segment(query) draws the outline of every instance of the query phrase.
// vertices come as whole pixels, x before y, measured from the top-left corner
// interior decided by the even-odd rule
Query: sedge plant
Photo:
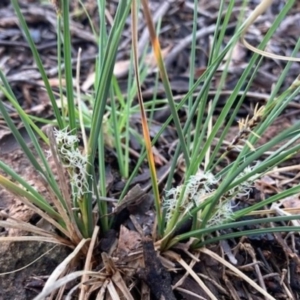
[[[238,104],[234,103],[236,93],[248,76],[248,83],[246,91],[250,86],[260,63],[261,57],[253,55],[234,91],[227,101],[216,122],[213,126],[209,127],[212,109],[209,113],[202,129],[207,130],[206,137],[203,133],[195,137],[195,148],[192,157],[195,164],[187,170],[186,182],[180,188],[180,192],[175,196],[177,200],[172,212],[169,206],[174,198],[173,194],[166,202],[166,216],[169,220],[166,235],[175,230],[177,225],[179,227],[193,215],[193,229],[200,230],[218,224],[229,223],[233,225],[235,220],[245,215],[242,211],[234,213],[232,199],[247,195],[253,185],[254,181],[298,151],[298,147],[293,144],[299,137],[298,124],[279,134],[263,146],[255,147],[255,144],[259,138],[288,104],[299,92],[299,78],[297,78],[287,90],[278,95],[273,92],[266,105],[257,106],[252,117],[245,120],[240,120],[239,131],[234,139],[227,148],[225,153],[220,158],[216,159],[217,152],[220,148],[223,141],[244,97],[240,99]],[[240,152],[236,160],[223,170],[214,174],[216,165],[234,148]],[[234,108],[234,112],[226,125],[215,149],[207,156],[212,140],[225,122],[226,115],[230,108]],[[291,7],[293,3],[288,3],[280,14],[263,41],[261,47],[263,47],[277,27],[280,21]],[[286,67],[275,88],[277,93],[291,65],[291,61]],[[269,199],[243,211],[249,212],[273,202]],[[282,142],[286,144],[267,157],[263,155],[273,147]],[[200,242],[195,242],[194,247],[199,247],[205,238],[202,234],[189,235],[197,238]],[[216,105],[219,96],[217,92],[211,106]],[[186,207],[189,202],[191,207],[185,208],[184,214],[180,212],[181,207]],[[298,52],[299,42],[294,49],[293,55]],[[247,20],[241,27],[248,28]],[[254,70],[253,74],[249,75],[250,70]],[[244,231],[240,235],[248,235]],[[226,67],[223,75],[226,76]],[[239,143],[243,146],[238,147]],[[200,144],[204,145],[202,149]],[[253,18],[252,14],[249,19]],[[203,166],[202,170],[198,169]]]
[[[34,120],[22,110],[3,72],[0,72],[1,80],[1,90],[19,114],[26,129],[33,143],[34,150],[38,155],[33,154],[10,118],[2,102],[0,104],[1,113],[5,121],[31,163],[40,174],[43,181],[48,185],[53,199],[58,199],[55,203],[55,208],[42,196],[25,182],[8,166],[1,162],[1,168],[13,178],[13,182],[1,175],[1,185],[16,194],[29,199],[33,204],[53,218],[56,228],[65,233],[71,229],[66,238],[75,241],[75,246],[83,237],[87,238],[91,237],[96,223],[100,220],[102,230],[105,232],[109,226],[108,213],[106,203],[113,200],[105,198],[105,176],[103,172],[103,155],[105,147],[103,136],[106,125],[105,116],[108,98],[114,94],[113,73],[118,46],[123,29],[131,7],[125,1],[119,4],[115,17],[115,22],[111,28],[106,27],[104,15],[100,15],[100,27],[103,32],[98,37],[99,51],[95,73],[93,112],[87,111],[86,106],[74,86],[71,53],[71,46],[69,12],[69,1],[53,1],[57,15],[57,39],[60,85],[59,100],[52,90],[47,75],[36,47],[33,41],[17,0],[12,3],[44,83],[46,91],[52,104],[55,121],[50,123],[55,127],[45,130],[47,134],[35,125]],[[77,132],[82,131],[82,135],[85,136],[85,129],[90,129],[89,139],[84,145],[84,149],[80,148],[80,143]],[[48,162],[49,156],[53,158],[59,171],[60,180],[57,182]],[[51,147],[49,154],[44,152],[38,141],[38,136]],[[100,168],[100,179],[97,179],[93,166],[97,154]],[[105,1],[98,1],[99,11],[104,13]],[[113,122],[115,127],[112,131],[119,132],[120,121]],[[95,203],[99,211],[95,216],[93,211]],[[121,148],[119,159],[124,164],[121,157],[124,153]],[[19,184],[25,188],[20,195]],[[116,111],[113,100],[111,106]],[[117,115],[112,113],[113,118]],[[85,122],[89,118],[89,123]],[[74,238],[70,236],[74,233]],[[68,186],[70,182],[70,190]]]
[[[191,231],[180,238],[176,237],[171,243],[173,233],[189,219],[193,219],[194,229],[224,223],[231,222],[249,212],[279,199],[278,195],[244,210],[238,213],[233,213],[230,201],[235,197],[249,194],[254,181],[285,160],[289,158],[299,150],[298,146],[289,147],[299,138],[298,123],[281,133],[265,145],[255,148],[255,144],[259,138],[275,119],[299,92],[299,78],[297,77],[290,87],[280,94],[276,95],[293,61],[299,60],[290,58],[286,66],[266,104],[256,108],[253,117],[240,121],[240,129],[235,138],[226,148],[226,152],[216,161],[216,156],[224,141],[229,128],[233,122],[262,60],[261,56],[254,54],[218,118],[216,123],[211,126],[211,119],[222,89],[228,69],[228,62],[226,65],[219,88],[212,103],[212,107],[204,120],[203,116],[208,103],[205,99],[209,93],[210,82],[213,75],[222,62],[223,58],[230,53],[240,36],[244,36],[246,30],[262,11],[261,4],[245,22],[240,24],[236,32],[224,50],[220,49],[226,26],[233,7],[233,2],[227,8],[223,23],[219,24],[220,32],[216,31],[213,51],[209,65],[203,75],[197,80],[188,93],[176,107],[172,94],[164,66],[157,36],[156,37],[146,1],[142,1],[145,15],[151,36],[153,48],[168,97],[169,105],[175,107],[167,123],[172,117],[176,127],[177,110],[181,108],[199,84],[203,82],[203,86],[190,111],[190,117],[183,128],[185,134],[191,135],[193,117],[197,115],[197,120],[202,120],[201,127],[196,129],[193,135],[194,141],[191,148],[191,158],[188,158],[187,141],[179,134],[180,141],[176,150],[173,166],[166,188],[167,191],[162,209],[164,217],[158,229],[163,239],[163,247],[169,247],[188,237],[197,237],[201,241],[203,237],[198,235],[197,231]],[[170,188],[179,155],[183,154],[187,169],[184,183],[174,188]],[[220,161],[233,149],[239,151],[238,159],[216,175],[212,174]],[[286,14],[292,8],[293,2],[289,2],[281,12],[259,47],[264,47]],[[226,125],[215,149],[207,155],[218,132],[225,123]],[[262,156],[275,146],[283,141],[287,141],[285,145],[266,157]],[[247,80],[248,83],[244,92],[238,103],[235,102],[241,88]],[[231,108],[234,108],[231,118],[227,122],[226,117]],[[293,55],[299,50],[299,42],[294,48]],[[240,232],[239,235],[246,235],[246,232]],[[291,189],[297,193],[298,189]],[[248,1],[244,1],[245,6]],[[258,160],[263,157],[263,161]],[[258,223],[264,219],[259,219]]]

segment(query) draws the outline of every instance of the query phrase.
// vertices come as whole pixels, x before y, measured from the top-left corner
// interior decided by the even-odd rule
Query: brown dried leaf
[[[300,202],[299,195],[295,195],[288,197],[284,199],[283,199],[280,201],[284,208],[299,208],[300,210]]]
[[[141,244],[141,238],[140,234],[135,231],[128,230],[125,226],[122,225],[120,229],[120,234],[118,242],[117,252],[121,257],[123,256],[127,256],[130,252],[135,250],[139,248]]]

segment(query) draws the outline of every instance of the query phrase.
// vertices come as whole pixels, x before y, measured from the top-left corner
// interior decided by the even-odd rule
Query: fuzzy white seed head
[[[215,190],[215,185],[219,180],[211,173],[206,173],[198,172],[197,174],[190,177],[186,185],[182,201],[180,208],[182,215],[184,215],[190,211],[195,205],[199,205],[203,200],[203,196],[207,195]],[[181,193],[184,187],[181,185],[166,192],[166,197],[164,200],[164,206],[166,210],[166,217],[169,221],[174,212]]]
[[[87,178],[92,176],[86,172],[86,167],[88,162],[87,157],[82,154],[79,150],[77,144],[80,140],[74,135],[70,135],[72,134],[65,129],[63,130],[54,130],[54,135],[56,140],[58,151],[58,155],[60,159],[63,166],[68,169],[69,173],[71,177],[71,181],[72,193],[74,197],[82,197],[84,194],[90,192]]]
[[[178,186],[175,188],[173,188],[166,192],[166,198],[165,198],[163,203],[164,207],[166,210],[166,217],[168,221],[171,217],[176,207],[177,201],[179,198],[182,188],[182,186]]]
[[[227,201],[220,204],[218,206],[216,210],[216,212],[213,216],[208,222],[207,225],[210,226],[219,225],[224,223],[224,221],[226,221],[230,219],[233,212],[232,207],[231,201]]]
[[[178,205],[178,200],[179,202],[181,192],[183,192],[183,184],[166,192],[166,196],[164,200],[164,206],[166,210],[166,218],[168,222],[177,208],[183,216],[188,213],[192,208],[201,204],[209,195],[214,193],[218,187],[218,183],[221,179],[216,177],[210,172],[204,173],[200,171],[196,174],[190,177],[186,184],[180,205]],[[250,177],[247,181],[242,182],[224,194],[220,202],[216,208],[216,213],[209,222],[210,225],[220,224],[224,221],[229,219],[232,214],[232,209],[231,200],[237,197],[248,197],[253,185],[254,177]],[[236,179],[241,178],[252,171],[252,169],[249,165],[244,171],[239,174]]]
[[[254,180],[255,180],[255,177],[254,176],[247,179],[247,180],[240,183],[239,184],[239,185],[229,191],[228,194],[239,198],[244,197],[249,197],[249,195],[252,189]],[[237,177],[237,179],[239,179],[243,177],[249,173],[253,170],[253,167],[249,166],[245,168],[244,171],[240,173]]]

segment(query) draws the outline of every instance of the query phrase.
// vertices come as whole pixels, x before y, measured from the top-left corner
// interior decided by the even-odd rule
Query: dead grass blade
[[[79,284],[75,285],[68,293],[64,299],[65,300],[70,300],[74,299],[73,294],[76,290],[80,288],[81,284],[80,282]],[[86,298],[84,299],[88,299],[90,298]],[[83,274],[82,278],[84,276]]]
[[[151,177],[152,187],[155,201],[156,219],[160,234],[162,231],[162,216],[160,195],[158,185],[157,174],[156,170],[154,157],[152,149],[151,140],[147,121],[147,117],[144,106],[141,88],[139,72],[138,54],[137,31],[138,26],[137,25],[137,9],[136,0],[132,0],[132,33],[133,55],[133,59],[135,68],[135,74],[137,86],[137,93],[141,116],[143,135],[145,142],[146,151]]]
[[[161,4],[155,12],[153,16],[153,22],[155,23],[167,13],[170,8],[171,4],[169,1],[165,1],[161,3]],[[138,52],[141,53],[143,52],[146,44],[148,43],[149,39],[149,32],[147,27],[145,27],[139,39],[139,41]]]
[[[101,287],[101,288],[98,294],[97,293],[97,297],[96,300],[104,300],[105,292],[107,288],[109,282],[110,282],[109,280],[105,280],[105,281]]]
[[[97,238],[99,230],[99,228],[97,225],[94,229],[94,231],[90,242],[88,252],[87,252],[85,264],[84,269],[86,272],[91,270],[92,262],[91,264],[92,256],[93,252]],[[88,275],[86,274],[82,276],[81,281],[82,286],[79,298],[79,300],[83,300],[86,299],[86,290],[83,284],[84,282],[88,281]]]
[[[178,287],[176,289],[179,291],[183,292],[181,293],[186,293],[186,294],[196,298],[197,299],[203,300],[207,300],[207,299],[192,292],[188,290]]]
[[[58,266],[56,268],[52,273],[48,279],[42,291],[35,299],[36,300],[42,299],[55,290],[59,287],[76,278],[86,273],[86,271],[81,271],[72,273],[64,277],[59,280],[57,280],[66,269],[69,264],[78,254],[84,246],[85,244],[88,240],[84,239],[83,239],[69,256],[65,258],[63,262]],[[89,273],[94,274],[94,271]]]
[[[121,300],[112,281],[110,281],[107,286],[107,289],[111,297],[111,299],[116,300]]]
[[[263,289],[247,276],[235,267],[229,263],[221,257],[215,253],[210,250],[206,248],[200,248],[199,251],[208,255],[228,268],[236,274],[236,276],[240,277],[241,278],[251,285],[251,286],[263,295],[264,295],[265,298],[269,300],[277,300],[274,298],[268,293]]]
[[[116,271],[114,275],[112,276],[112,280],[114,283],[119,289],[122,293],[125,298],[125,299],[130,300],[134,300],[134,299],[131,294],[128,288],[119,271]]]
[[[170,85],[169,81],[168,76],[164,62],[159,40],[157,35],[155,29],[147,0],[143,0],[141,1],[146,22],[149,32],[153,51],[160,74],[160,76],[163,82],[164,87],[167,97],[170,109],[171,109],[171,113],[180,142],[183,153],[187,167],[190,163],[190,158],[188,150],[185,141],[185,139],[179,118],[172,91]],[[159,227],[161,222],[158,222]]]
[[[71,273],[56,281],[51,285],[48,286],[46,290],[44,286],[44,288],[42,292],[36,297],[35,296],[34,300],[45,300],[48,295],[62,286],[65,285],[71,281],[72,281],[86,273],[85,271],[78,271]],[[95,275],[98,273],[92,272],[88,272],[90,276],[91,275]]]
[[[179,286],[183,284],[185,280],[189,275],[189,274],[187,271],[182,277],[181,279],[177,281],[175,285],[174,284],[173,289],[177,289]],[[197,255],[197,258],[196,256],[194,260],[192,257],[192,259],[189,266],[191,268],[189,269],[193,269],[194,265],[198,262],[199,262],[199,258],[198,258],[200,253],[199,252],[195,255]],[[185,251],[185,253],[189,253],[191,252]]]
[[[52,236],[47,237],[43,236],[44,237],[38,236],[16,236],[12,237],[0,237],[0,243],[9,242],[26,242],[33,241],[42,242],[46,242],[56,244],[58,244],[70,247],[71,245],[64,240],[62,239],[59,240],[55,237],[50,237]],[[14,226],[13,228],[15,228]]]
[[[7,190],[16,196],[17,196],[20,201],[27,206],[33,211],[37,213],[40,216],[51,224],[60,231],[67,236],[69,236],[69,235],[68,231],[64,228],[53,218],[50,215],[43,211],[32,203],[31,201],[26,198],[26,196],[21,196],[16,192],[15,192],[11,189],[8,188]],[[19,222],[19,220],[11,218],[10,216],[1,211],[0,214],[0,216],[7,218],[9,218],[17,222]],[[47,188],[48,183],[46,183],[45,186]],[[11,181],[6,178],[5,179],[7,181]]]
[[[11,220],[0,221],[0,227],[17,229],[23,231],[29,232],[39,236],[39,241],[43,241],[50,240],[55,243],[59,244],[63,244],[69,246],[72,244],[67,240],[51,232],[45,230],[26,222],[20,220],[10,219]],[[8,242],[10,237],[2,237]]]
[[[243,31],[241,36],[241,40],[244,46],[255,53],[256,53],[268,58],[281,60],[286,61],[300,62],[300,58],[290,57],[278,55],[271,53],[258,49],[250,44],[245,40],[245,35],[249,27],[254,23],[257,18],[261,15],[270,7],[273,2],[273,0],[263,0],[255,9],[245,22],[245,27]]]
[[[214,300],[218,300],[213,294],[207,287],[205,284],[199,277],[185,261],[176,253],[172,251],[168,251],[168,255],[178,262],[186,271],[199,285],[206,293],[209,297],[210,299]]]

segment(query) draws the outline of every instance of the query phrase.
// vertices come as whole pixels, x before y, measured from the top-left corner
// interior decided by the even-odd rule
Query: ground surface
[[[213,245],[212,249],[221,255],[225,248],[231,249],[226,256],[236,258],[236,266],[257,282],[261,282],[262,278],[266,289],[277,299],[300,299],[300,289],[299,279],[300,263],[298,252],[300,248],[299,236],[293,235],[289,238],[281,234],[254,236],[248,239],[230,240],[220,247]],[[1,1],[0,6],[0,65],[7,77],[22,107],[36,116],[50,119],[52,115],[48,97],[42,86],[42,81],[20,29],[16,26],[17,21],[9,1]],[[193,11],[193,3],[189,1],[153,1],[151,1],[151,9],[163,17],[161,40],[173,92],[179,98],[188,91],[189,51],[191,42],[184,38],[191,36]],[[28,23],[54,90],[58,91],[55,26],[56,16],[53,7],[29,0],[22,2],[23,12]],[[66,249],[59,249],[55,255],[47,255],[40,262],[14,274],[0,276],[0,299],[31,299],[43,284],[39,276],[37,281],[35,276],[48,275],[66,255]],[[200,261],[193,268],[218,299],[264,299],[259,294],[229,271],[203,253]],[[74,3],[71,29],[73,44],[73,57],[76,58],[78,48],[82,47],[81,78],[81,87],[83,92],[88,92],[92,84],[90,79],[94,69],[94,60],[97,50],[94,38],[89,28],[87,18]],[[39,177],[30,166],[0,116],[0,159],[12,167],[29,182],[42,193],[46,193]],[[257,103],[264,104],[285,63],[266,59],[260,68],[259,75],[240,112],[241,118],[251,114]],[[204,1],[200,1],[199,28],[202,32],[198,42],[196,73],[201,74],[206,66],[209,49],[209,39],[213,32],[218,10],[218,1]],[[268,50],[277,54],[289,56],[299,36],[300,21],[300,5],[297,4],[278,30],[269,44]],[[48,250],[43,244],[31,246],[0,245],[0,273],[12,271],[23,267]],[[300,171],[295,167],[292,171],[266,178],[254,189],[250,201],[256,201],[273,193],[296,184]],[[170,151],[177,142],[176,131],[171,126],[156,146],[157,152],[157,165],[163,181],[171,155]],[[15,217],[32,223],[36,222],[34,215],[13,196],[0,188],[0,209]],[[220,107],[224,104],[227,96],[235,85],[251,54],[241,46],[236,49],[234,63],[227,79],[226,86]],[[300,118],[300,109],[299,98],[295,100],[269,130],[263,138],[261,144],[272,138],[274,133],[284,129]],[[247,38],[254,45],[258,43],[281,8],[283,1],[274,1],[272,9],[250,29]],[[127,37],[131,34],[127,26],[117,59],[118,63],[115,72],[125,92],[126,86],[127,63],[129,58],[130,41]],[[108,148],[107,159],[107,175],[111,188],[110,196],[117,196],[124,184],[115,173],[114,154]],[[151,127],[152,135],[156,133],[170,113],[166,105],[155,116],[155,122]],[[205,294],[192,279],[187,278],[181,287],[194,292],[205,299]],[[142,212],[131,210],[131,214],[143,217],[143,224],[152,223],[151,210],[151,195],[145,195],[150,198],[148,210]],[[294,63],[282,88],[287,88],[299,74],[300,65]],[[143,86],[144,99],[151,99],[153,87],[153,74],[150,74]],[[144,186],[149,184],[149,174],[146,167],[134,181]],[[5,102],[22,134],[26,135],[17,113]],[[131,145],[133,166],[137,158],[140,147],[133,138]],[[96,24],[95,1],[86,0],[85,4]],[[233,16],[227,34],[229,40],[234,28],[239,6]],[[285,207],[298,207],[300,199],[294,198],[285,203]],[[113,15],[118,1],[109,1],[107,13]],[[176,299],[197,299],[177,290]],[[140,117],[135,115],[131,122],[135,128],[140,129]],[[19,235],[18,231],[2,229],[1,235]],[[181,271],[171,277],[173,286],[181,277]],[[297,166],[300,161],[296,156],[286,165]],[[165,95],[162,87],[158,87],[158,98],[164,99]],[[147,31],[141,19],[140,30],[141,37]],[[252,10],[259,1],[249,1],[248,9]],[[237,125],[231,129],[232,137],[238,132]],[[216,88],[221,75],[216,74],[214,82]],[[146,42],[142,38],[140,44],[141,50]],[[131,228],[127,218],[121,220]],[[185,122],[185,111],[182,111],[182,122]],[[179,172],[178,181],[183,177]],[[1,101],[5,100],[1,94]]]

